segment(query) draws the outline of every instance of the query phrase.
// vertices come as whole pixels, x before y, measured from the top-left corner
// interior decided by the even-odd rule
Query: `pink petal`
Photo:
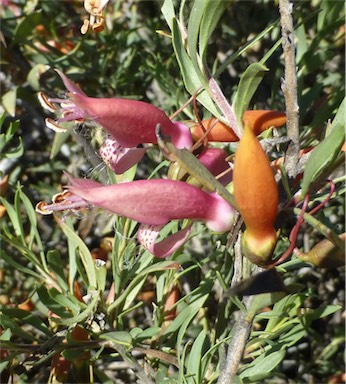
[[[207,148],[198,156],[198,160],[216,177],[226,171],[230,171],[218,179],[221,184],[226,185],[232,181],[232,172],[230,168],[229,163],[225,160],[228,156],[227,152],[220,148]]]
[[[56,69],[55,70],[58,74],[62,80],[67,90],[71,92],[72,93],[86,96],[85,94],[77,84],[72,81],[65,75],[60,71]]]
[[[164,258],[172,254],[188,240],[191,230],[192,223],[185,228],[169,236],[163,240],[157,243],[155,243],[158,236],[162,227],[163,226],[158,226],[143,224],[140,225],[138,232],[138,240],[145,249],[146,249],[156,257],[159,258]]]
[[[120,145],[116,140],[112,138],[107,138],[99,150],[99,153],[101,157],[111,170],[117,174],[121,174],[125,172],[140,161],[143,157],[146,151],[145,148],[125,148]]]

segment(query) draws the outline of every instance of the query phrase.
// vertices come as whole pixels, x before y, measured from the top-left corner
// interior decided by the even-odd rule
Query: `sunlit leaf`
[[[314,187],[314,183],[318,183],[320,176],[326,177],[328,176],[339,153],[341,148],[345,141],[345,99],[344,99],[338,110],[331,127],[330,132],[327,137],[318,144],[312,152],[305,166],[303,180],[301,186],[301,199]]]
[[[263,65],[259,63],[251,63],[243,73],[240,80],[234,100],[233,104],[236,115],[239,123],[242,124],[242,118],[244,113],[248,108],[250,102],[253,96],[262,80],[264,75],[268,68]]]

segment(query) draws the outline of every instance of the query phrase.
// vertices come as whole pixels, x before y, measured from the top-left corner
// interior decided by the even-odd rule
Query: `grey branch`
[[[297,79],[295,57],[294,30],[293,25],[292,12],[293,4],[288,1],[290,0],[279,0],[280,17],[282,33],[282,44],[284,57],[285,71],[285,77],[282,82],[282,88],[285,98],[287,121],[287,136],[291,141],[288,147],[285,158],[285,166],[289,177],[295,177],[298,171],[297,166],[299,158],[299,109],[297,97]]]
[[[232,332],[233,333],[232,338],[227,348],[227,354],[220,365],[220,373],[217,384],[232,384],[234,376],[236,375],[239,369],[239,366],[243,357],[245,347],[251,332],[253,318],[245,312],[240,311],[235,314],[237,316],[235,322]],[[235,251],[234,274],[232,281],[232,286],[238,283],[249,275],[249,271],[245,270],[249,268],[249,262],[241,255],[241,242],[239,237],[235,245]],[[250,308],[252,302],[255,296],[250,296],[243,299],[243,303],[246,309]],[[258,266],[254,266],[252,273],[256,273],[261,270]]]

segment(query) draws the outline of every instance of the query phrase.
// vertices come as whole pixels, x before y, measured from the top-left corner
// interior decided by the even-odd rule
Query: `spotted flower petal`
[[[103,160],[112,171],[118,174],[122,174],[140,161],[143,157],[146,151],[145,148],[125,148],[120,145],[117,141],[110,137],[109,137],[103,143],[99,150],[100,155]]]
[[[163,226],[157,226],[145,224],[141,224],[141,225],[138,231],[138,240],[142,246],[155,256],[159,258],[164,258],[170,255],[183,245],[188,239],[191,231],[192,223],[183,229],[171,235],[157,243],[156,242],[157,237],[158,237]]]

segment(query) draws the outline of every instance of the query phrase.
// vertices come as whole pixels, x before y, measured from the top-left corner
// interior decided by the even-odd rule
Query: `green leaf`
[[[134,337],[136,343],[143,343],[145,340],[150,339],[155,336],[157,336],[161,329],[161,328],[157,326],[154,326],[141,331],[140,327],[139,329],[138,327],[139,331]]]
[[[263,65],[259,63],[251,63],[247,68],[242,75],[240,80],[234,100],[233,107],[238,120],[239,124],[242,125],[242,118],[244,113],[248,108],[250,102],[252,98],[263,78],[266,71],[270,70]]]
[[[27,42],[29,37],[33,35],[32,34],[36,25],[40,24],[42,21],[42,14],[39,12],[35,12],[22,18],[21,21],[17,25],[12,42],[12,44],[17,44],[20,42]]]
[[[14,321],[15,320],[3,312],[1,313],[0,314],[0,324],[3,329],[10,329],[12,333],[13,334],[22,339],[32,341],[37,341],[37,338],[31,333],[24,331],[21,326],[20,326]]]
[[[195,0],[192,7],[189,17],[187,33],[188,50],[191,61],[196,72],[202,82],[203,82],[203,75],[202,73],[203,69],[199,60],[197,53],[198,49],[197,45],[199,34],[201,20],[202,20],[207,2],[206,0]]]
[[[14,207],[6,200],[2,197],[0,195],[0,201],[2,205],[6,208],[6,211],[8,215],[13,226],[14,231],[16,236],[20,239],[22,243],[25,243],[24,239],[23,228],[20,217]]]
[[[203,355],[203,349],[207,335],[205,330],[203,329],[199,334],[194,342],[189,355],[188,360],[186,372],[187,379],[187,383],[192,383],[190,384],[198,383],[202,382],[201,373],[201,358]]]
[[[82,303],[72,295],[68,292],[63,292],[65,293],[59,292],[56,288],[52,288],[47,291],[52,299],[63,307],[70,310],[71,311],[73,315],[75,315],[79,313],[81,309],[81,307],[85,308],[86,304]]]
[[[107,270],[106,263],[101,260],[96,260],[95,263],[95,267],[97,284],[97,288],[99,291],[104,292],[106,286]]]
[[[90,290],[96,289],[97,285],[96,273],[95,268],[95,263],[88,248],[80,237],[76,234],[74,230],[67,225],[67,223],[59,222],[59,225],[70,243],[74,249],[79,251],[80,256],[88,278],[88,286]]]
[[[61,318],[52,317],[51,320],[52,321],[58,324],[64,325],[66,326],[70,326],[76,323],[81,323],[87,319],[88,317],[92,316],[95,311],[97,307],[97,305],[100,299],[100,292],[96,291],[91,292],[92,299],[87,305],[86,309],[79,314],[71,317],[61,316]]]
[[[47,260],[49,267],[54,273],[59,285],[63,290],[67,290],[68,288],[67,279],[64,272],[64,264],[59,252],[56,250],[51,250],[47,252]]]
[[[312,314],[308,314],[309,319],[312,320],[320,319],[330,315],[342,309],[342,306],[338,305],[327,305],[326,307],[322,307],[314,310]]]
[[[66,319],[68,318],[72,318],[72,314],[64,308],[61,304],[56,302],[52,296],[49,293],[48,289],[44,286],[42,285],[36,291],[42,303],[52,312],[58,316]],[[55,319],[52,315],[49,319]]]
[[[0,251],[1,259],[2,259],[7,263],[13,267],[18,271],[22,272],[25,274],[30,275],[34,277],[39,280],[43,279],[42,278],[42,275],[39,274],[31,269],[24,266],[22,264],[15,261],[12,256],[7,255],[1,248]]]
[[[53,142],[50,153],[50,159],[54,159],[56,157],[60,150],[62,146],[66,141],[71,134],[71,133],[68,129],[66,132],[58,133],[57,132],[54,136]],[[60,126],[61,124],[64,128],[71,124],[67,123],[61,123]]]
[[[164,0],[163,4],[161,8],[161,11],[171,31],[173,28],[173,20],[175,17],[175,12],[174,5],[172,0]]]
[[[239,376],[241,378],[248,378],[252,381],[258,381],[268,376],[268,373],[272,372],[279,363],[285,358],[286,352],[283,348],[281,350],[270,353],[266,355],[262,355],[256,359],[252,362],[250,367],[242,372]]]
[[[17,94],[17,87],[14,87],[14,88],[10,90],[4,94],[3,95],[1,99],[1,102],[4,108],[10,116],[14,117],[15,115],[16,106]]]
[[[162,271],[170,269],[177,269],[178,265],[175,261],[162,261],[155,264],[146,268],[135,274],[133,279],[127,286],[124,290],[117,298],[107,309],[108,313],[112,311],[123,302],[127,299],[128,295],[134,290],[139,283],[146,279],[146,276],[150,274],[155,272]]]
[[[123,331],[112,331],[114,332],[109,332],[101,334],[99,337],[101,339],[108,340],[114,343],[126,346],[127,347],[132,347],[132,344],[133,340],[131,334],[127,332]]]
[[[313,190],[314,186],[317,185],[319,180],[329,175],[333,168],[333,164],[335,161],[345,140],[345,98],[340,106],[336,115],[333,121],[329,135],[314,148],[305,166],[304,174],[301,186],[301,198],[304,198],[306,194]]]
[[[254,297],[249,308],[248,309],[247,316],[250,320],[251,319],[255,316],[258,311],[277,302],[287,295],[287,293],[283,292],[272,292],[270,293],[265,293],[259,294],[255,296]]]
[[[199,53],[203,63],[206,66],[207,45],[209,41],[210,37],[218,24],[221,17],[227,8],[230,4],[230,2],[222,0],[215,0],[213,1],[206,1],[203,17],[201,21],[199,33]]]
[[[47,65],[39,63],[39,64],[34,65],[28,74],[27,79],[30,85],[33,89],[33,90],[38,91],[40,90],[41,86],[39,81],[42,74],[46,72],[49,68]]]
[[[300,340],[306,335],[308,330],[304,326],[301,322],[293,327],[287,332],[284,332],[279,339],[279,342],[284,344],[286,348],[297,344],[299,340]]]
[[[40,235],[37,228],[37,222],[36,213],[29,198],[24,194],[21,188],[18,188],[16,192],[18,195],[23,204],[24,205],[26,214],[29,219],[30,224],[30,237],[35,239],[36,240],[36,244],[38,247],[41,259],[42,265],[44,270],[49,273],[46,262],[45,257],[44,250]],[[31,244],[31,239],[30,242]]]
[[[29,312],[21,309],[15,308],[2,307],[2,312],[11,318],[12,320],[16,318],[17,319],[25,324],[29,324],[33,326],[36,330],[40,331],[46,335],[47,336],[52,338],[53,334],[46,325],[39,317]]]
[[[186,51],[176,20],[174,18],[173,22],[172,39],[173,46],[175,53],[181,72],[186,89],[192,96],[197,91],[204,87],[200,79],[203,76],[199,69],[198,73]],[[197,99],[205,108],[209,110],[211,114],[219,118],[221,118],[220,114],[214,103],[208,94],[203,90],[198,94]]]

